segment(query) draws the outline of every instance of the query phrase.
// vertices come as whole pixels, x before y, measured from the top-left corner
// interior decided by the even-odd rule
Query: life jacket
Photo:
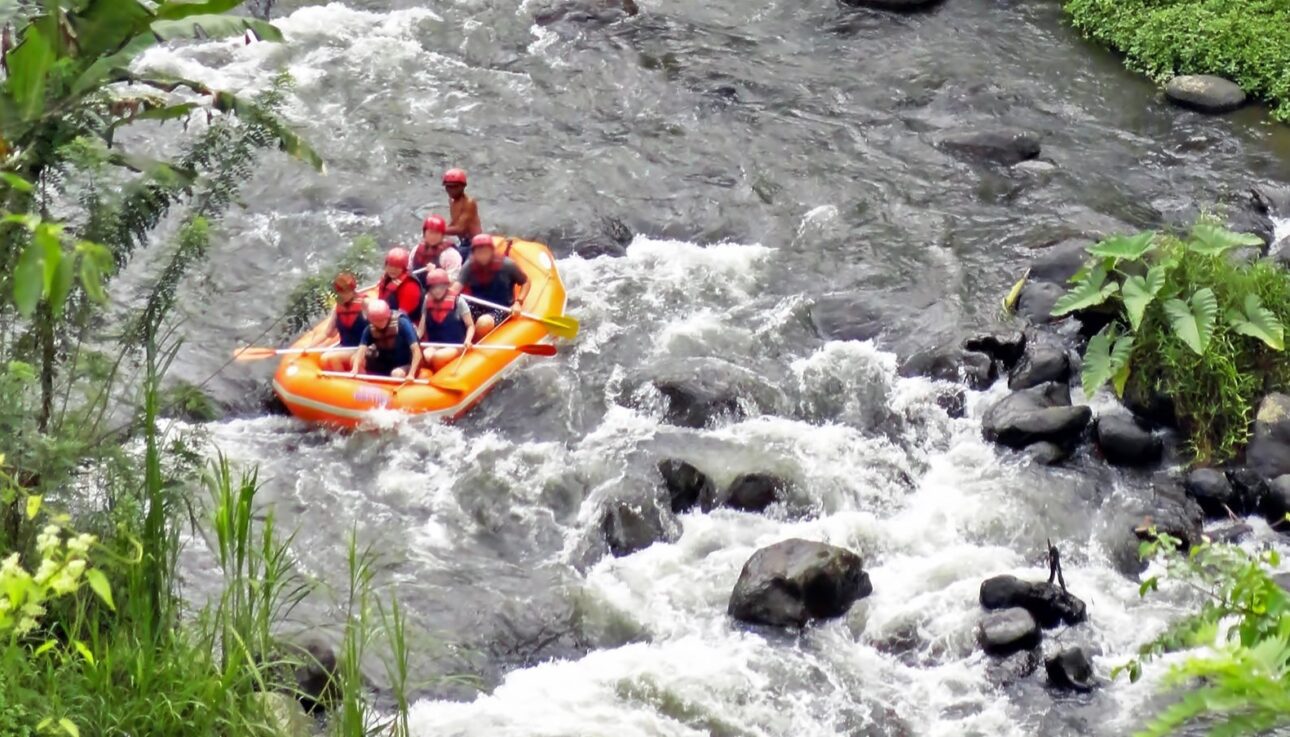
[[[481,267],[472,260],[468,266],[462,266],[469,269],[464,289],[474,297],[508,307],[514,302],[514,280],[503,269],[503,265],[510,260],[505,257],[496,257],[485,267]]]
[[[466,323],[457,313],[457,298],[446,295],[444,299],[438,300],[427,298],[425,305],[425,334],[424,339],[428,342],[462,344],[465,340],[467,329]]]
[[[384,329],[378,329],[372,325],[368,326],[371,342],[367,349],[368,357],[371,363],[367,364],[378,374],[393,368],[409,364],[414,356],[411,342],[400,341],[400,327],[407,320],[406,316],[395,314]],[[415,333],[415,329],[409,324],[408,332]]]
[[[368,326],[368,322],[363,313],[363,301],[356,297],[349,302],[335,305],[335,325],[340,338],[340,345],[348,347],[359,346],[364,329]]]
[[[380,285],[380,295],[395,312],[403,311],[403,304],[407,303],[412,306],[403,313],[415,324],[420,320],[422,308],[422,289],[420,283],[405,273],[399,277],[392,279],[383,276]],[[415,290],[415,301],[401,298],[410,290]]]

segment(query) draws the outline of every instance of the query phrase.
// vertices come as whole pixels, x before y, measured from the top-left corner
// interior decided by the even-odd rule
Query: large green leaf
[[[1129,317],[1131,327],[1135,331],[1139,328],[1146,309],[1156,297],[1165,284],[1166,272],[1164,266],[1154,266],[1148,270],[1146,277],[1138,276],[1131,276],[1126,279],[1121,289],[1121,297]]]
[[[1154,248],[1155,232],[1146,231],[1131,236],[1117,235],[1102,241],[1088,248],[1088,252],[1094,256],[1108,259],[1136,261]]]
[[[29,181],[18,175],[10,172],[0,172],[0,177],[6,184],[14,189],[22,192],[29,193],[33,191],[33,185]]]
[[[1226,316],[1229,323],[1236,332],[1262,341],[1275,351],[1284,351],[1284,326],[1273,312],[1264,307],[1256,293],[1249,293],[1244,300],[1244,314],[1234,309],[1228,311]]]
[[[1062,316],[1078,310],[1085,309],[1102,304],[1119,290],[1119,285],[1113,281],[1107,282],[1107,271],[1100,266],[1088,273],[1084,280],[1076,284],[1056,302],[1051,312],[1052,316]]]
[[[165,20],[177,20],[196,15],[216,15],[225,13],[232,10],[242,4],[245,0],[166,0],[157,9],[157,18]]]
[[[1204,288],[1197,291],[1188,302],[1177,299],[1170,299],[1162,305],[1169,318],[1175,334],[1198,355],[1204,354],[1212,337],[1218,310],[1217,298],[1210,288]]]
[[[62,254],[48,295],[47,300],[54,318],[60,317],[64,309],[67,298],[77,275],[77,259],[75,254]]]
[[[78,54],[84,59],[93,59],[105,53],[115,52],[132,39],[145,32],[155,16],[149,9],[137,0],[92,0],[84,10],[70,17],[77,34]]]
[[[82,241],[77,244],[76,250],[80,258],[80,277],[82,285],[90,299],[97,302],[104,302],[107,298],[103,288],[104,274],[112,268],[112,256],[110,251],[102,245],[88,241]]]
[[[28,242],[19,259],[14,272],[12,290],[14,302],[22,316],[30,317],[42,296],[44,283],[43,272],[43,248],[34,238]]]
[[[43,109],[47,74],[55,60],[55,50],[50,41],[36,24],[28,24],[23,41],[4,58],[9,73],[5,84],[17,107],[17,113],[27,119],[38,118]]]
[[[37,229],[34,236],[42,251],[42,276],[41,291],[42,295],[47,295],[52,290],[54,279],[63,256],[59,235],[62,229],[47,224]]]
[[[261,40],[278,42],[284,40],[280,30],[268,22],[250,18],[216,14],[190,15],[176,20],[159,20],[152,23],[151,30],[162,41],[189,38],[220,38],[238,35],[250,30]]]
[[[159,40],[151,33],[143,33],[133,38],[117,52],[98,59],[85,70],[72,84],[71,91],[73,95],[85,94],[112,80],[113,75],[119,70],[126,70],[137,56],[156,44]]]
[[[1236,233],[1214,224],[1201,222],[1194,225],[1192,232],[1192,239],[1188,245],[1188,249],[1194,252],[1211,256],[1217,256],[1233,248],[1259,246],[1263,245],[1263,240],[1257,236],[1245,233]]]
[[[1117,393],[1123,393],[1123,382],[1117,379],[1117,374],[1127,379],[1127,369],[1132,351],[1134,340],[1133,334],[1118,336],[1114,323],[1105,327],[1090,340],[1085,352],[1081,374],[1081,383],[1086,396],[1091,398],[1101,386],[1113,379],[1117,380]]]

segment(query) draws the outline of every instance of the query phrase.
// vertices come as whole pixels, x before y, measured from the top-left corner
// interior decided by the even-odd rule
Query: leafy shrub
[[[1202,220],[1186,238],[1151,232],[1112,237],[1088,248],[1093,261],[1073,277],[1071,290],[1054,305],[1054,316],[1109,307],[1115,317],[1088,342],[1081,379],[1087,396],[1109,381],[1121,397],[1129,390],[1139,396],[1165,395],[1173,400],[1180,425],[1187,435],[1196,461],[1223,461],[1238,455],[1247,441],[1252,408],[1262,392],[1290,385],[1290,362],[1285,361],[1285,323],[1290,320],[1290,277],[1283,268],[1267,261],[1241,263],[1228,257],[1229,250],[1261,244],[1255,236],[1234,233]]]
[[[1181,697],[1153,719],[1137,737],[1163,737],[1191,724],[1204,723],[1210,726],[1209,735],[1265,734],[1290,724],[1290,596],[1268,574],[1281,562],[1275,550],[1253,555],[1234,545],[1200,544],[1183,554],[1178,551],[1179,540],[1159,534],[1154,541],[1143,543],[1142,557],[1159,557],[1165,568],[1165,575],[1207,595],[1199,610],[1173,623],[1163,634],[1141,647],[1138,658],[1114,670],[1113,675],[1126,670],[1135,682],[1141,675],[1142,663],[1162,654],[1194,648],[1213,648],[1172,667],[1165,680],[1166,686]],[[1141,596],[1157,589],[1161,579],[1153,575],[1140,585]]]
[[[1235,81],[1247,92],[1270,102],[1273,118],[1290,122],[1290,2],[1279,0],[1066,0],[1065,7],[1075,27],[1090,37],[1124,53],[1127,65],[1161,82],[1176,74],[1215,74]]]

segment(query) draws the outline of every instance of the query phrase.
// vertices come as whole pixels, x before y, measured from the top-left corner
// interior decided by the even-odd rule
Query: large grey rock
[[[338,693],[334,681],[337,665],[336,653],[329,643],[317,636],[311,635],[285,645],[287,659],[293,664],[297,698],[305,709],[311,713],[326,710],[335,703]]]
[[[1165,86],[1165,95],[1174,103],[1192,110],[1209,113],[1225,113],[1239,108],[1245,104],[1247,97],[1245,92],[1233,82],[1213,75],[1180,75],[1171,79]]]
[[[1008,166],[1038,157],[1041,148],[1038,136],[1026,131],[1004,128],[967,129],[943,133],[936,138],[934,145],[957,157],[973,161]]]
[[[1272,246],[1268,254],[1272,260],[1284,267],[1290,268],[1290,237],[1285,237]]]
[[[982,606],[989,610],[1019,608],[1027,610],[1043,628],[1053,628],[1063,623],[1073,625],[1084,621],[1087,615],[1086,606],[1083,601],[1053,583],[1024,581],[1010,575],[1002,575],[983,581],[980,588],[979,599]]]
[[[750,623],[784,627],[800,627],[812,620],[833,618],[845,614],[855,601],[871,594],[872,586],[859,556],[848,550],[823,543],[798,539],[789,539],[759,550],[745,563],[729,600],[728,613],[735,619]]]
[[[666,459],[658,463],[658,470],[663,479],[664,487],[667,492],[671,510],[678,514],[687,511],[699,503],[701,499],[715,497],[715,486],[708,476],[689,463],[678,459]]]
[[[1248,467],[1266,479],[1272,479],[1290,473],[1290,394],[1272,393],[1263,398],[1257,409],[1253,437],[1246,449],[1246,462]]]
[[[1224,518],[1228,516],[1228,511],[1239,515],[1248,514],[1247,501],[1235,492],[1226,474],[1219,470],[1208,468],[1199,468],[1188,472],[1184,479],[1184,489],[1188,495],[1198,503],[1207,517],[1214,518]]]
[[[1021,329],[1000,327],[981,331],[965,339],[962,344],[963,349],[984,354],[999,362],[1007,369],[1011,369],[1024,354],[1027,344],[1027,335]]]
[[[1008,385],[1010,389],[1017,390],[1030,388],[1049,382],[1067,383],[1071,367],[1068,353],[1064,348],[1051,342],[1032,341],[1027,347],[1022,358],[1010,372]]]
[[[678,360],[667,359],[647,369],[649,381],[667,401],[663,420],[669,424],[697,428],[712,426],[728,420],[736,421],[745,417],[750,409],[754,411],[776,406],[783,394],[757,372],[731,362],[714,358],[693,358]]]
[[[1160,439],[1149,430],[1141,427],[1133,417],[1120,415],[1099,416],[1096,426],[1096,434],[1098,445],[1108,463],[1115,465],[1142,467],[1160,462],[1163,447]]]
[[[648,547],[656,542],[673,540],[677,535],[678,526],[670,511],[661,507],[655,500],[619,498],[608,501],[601,513],[600,528],[611,553],[616,557],[626,556]]]
[[[1152,497],[1148,502],[1136,531],[1139,538],[1146,539],[1150,537],[1149,528],[1154,527],[1158,532],[1165,533],[1181,541],[1181,546],[1185,549],[1200,542],[1203,530],[1204,514],[1198,503],[1187,495],[1181,483],[1169,478],[1158,478],[1152,488]]]
[[[1045,665],[1049,686],[1056,688],[1086,692],[1092,690],[1096,684],[1091,659],[1080,646],[1066,649],[1046,660]]]
[[[1290,520],[1286,519],[1290,511],[1290,475],[1282,475],[1268,484],[1267,492],[1262,501],[1261,510],[1269,523],[1276,529],[1283,532],[1290,531]]]
[[[983,419],[983,428],[986,439],[1014,448],[1023,448],[1034,443],[1047,441],[1062,446],[1069,446],[1078,442],[1091,417],[1091,409],[1086,406],[1070,407],[1069,388],[1063,384],[1049,383],[1013,393],[998,402],[987,410]]]
[[[761,512],[774,503],[785,500],[790,486],[786,480],[772,474],[764,473],[748,473],[737,476],[727,488],[714,498],[705,496],[700,500],[705,512],[715,507],[726,507],[749,512]]]
[[[1017,314],[1034,324],[1040,325],[1060,319],[1051,314],[1056,304],[1067,291],[1067,287],[1048,281],[1028,280],[1023,287],[1018,299],[1016,310]]]
[[[997,656],[1003,656],[1037,647],[1041,638],[1040,630],[1033,616],[1023,608],[1011,608],[986,615],[978,625],[977,634],[978,642],[986,653]]]
[[[1068,238],[1037,249],[1038,254],[1030,264],[1029,279],[1033,281],[1046,281],[1061,285],[1067,285],[1070,278],[1092,258],[1086,249],[1095,242],[1086,238]]]
[[[985,673],[987,681],[996,688],[1008,688],[1030,677],[1038,668],[1042,660],[1041,648],[1033,647],[1012,653],[1011,655],[990,657],[985,666]]]
[[[962,382],[972,389],[981,390],[989,387],[997,377],[997,367],[988,355],[979,352],[964,350],[956,346],[943,346],[917,352],[907,358],[899,368],[900,375],[905,377],[920,376],[947,381]]]
[[[1048,466],[1057,465],[1070,458],[1072,453],[1071,449],[1051,442],[1041,441],[1027,446],[1024,450],[1024,454],[1034,463]]]

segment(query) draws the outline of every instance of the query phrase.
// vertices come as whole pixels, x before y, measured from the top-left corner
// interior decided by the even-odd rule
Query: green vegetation
[[[1088,396],[1109,381],[1119,395],[1170,397],[1196,462],[1224,461],[1239,455],[1248,439],[1254,405],[1263,393],[1290,386],[1290,363],[1285,356],[1285,324],[1290,321],[1290,273],[1265,259],[1246,263],[1230,257],[1232,249],[1261,245],[1257,237],[1230,232],[1203,220],[1186,237],[1150,232],[1129,236],[1116,236],[1089,247],[1092,262],[1072,279],[1072,289],[1054,306],[1054,316],[1093,310],[1110,311],[1110,322],[1090,340],[1084,359],[1082,382]]]
[[[1141,675],[1143,662],[1165,653],[1197,648],[1213,648],[1171,667],[1164,683],[1179,698],[1154,718],[1137,737],[1164,737],[1194,724],[1209,726],[1209,736],[1266,734],[1280,727],[1290,726],[1290,594],[1270,578],[1268,571],[1280,563],[1275,550],[1253,555],[1234,545],[1197,544],[1184,554],[1179,551],[1179,541],[1164,534],[1142,546],[1142,557],[1159,557],[1166,570],[1165,576],[1203,593],[1206,598],[1200,610],[1172,624],[1164,633],[1142,647],[1138,659],[1116,669],[1113,675],[1125,670],[1135,682]],[[1160,578],[1153,576],[1144,581],[1139,589],[1142,596],[1159,588]]]
[[[1290,122],[1290,2],[1282,0],[1064,0],[1074,26],[1088,36],[1125,54],[1127,66],[1162,82],[1177,74],[1212,74],[1231,79],[1250,94],[1268,101],[1274,118]]]
[[[4,77],[0,87],[0,737],[48,735],[274,735],[282,731],[282,702],[265,697],[297,688],[293,672],[307,656],[280,642],[282,620],[314,587],[293,568],[289,536],[281,536],[271,511],[257,507],[255,472],[238,475],[222,457],[207,465],[189,437],[161,430],[166,413],[207,419],[214,409],[196,387],[179,383],[162,392],[166,370],[181,346],[172,312],[186,276],[211,250],[219,218],[234,202],[263,152],[274,148],[321,169],[321,159],[277,117],[289,79],[280,78],[252,100],[190,80],[138,70],[132,63],[145,49],[173,38],[249,34],[269,42],[282,37],[270,23],[227,15],[241,0],[52,0],[42,3],[6,3],[0,10]],[[353,653],[393,652],[387,667],[396,713],[376,715],[358,661],[343,661],[333,676],[330,732],[354,737],[386,729],[406,734],[407,628],[401,610],[374,590],[370,562],[355,553],[343,640]],[[178,576],[181,541],[193,533],[206,535],[224,579],[201,607],[179,597]],[[184,121],[171,158],[162,161],[121,148],[119,129]],[[135,298],[107,306],[113,274],[144,252],[151,261],[141,271],[154,275]],[[155,227],[165,219],[177,226],[168,242],[154,242]]]

